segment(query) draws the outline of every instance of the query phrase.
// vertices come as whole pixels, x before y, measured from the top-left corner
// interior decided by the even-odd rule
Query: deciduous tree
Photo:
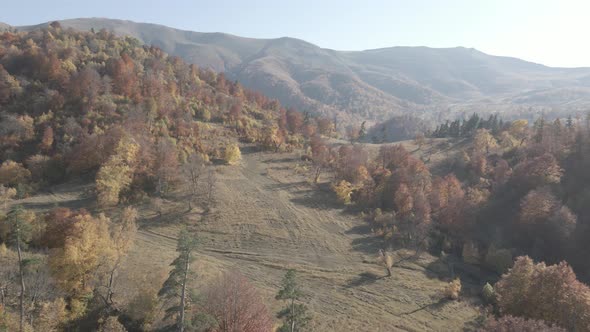
[[[218,331],[268,332],[272,330],[273,324],[272,319],[266,306],[254,286],[250,284],[248,280],[237,271],[226,272],[215,282],[209,286],[205,292],[205,301],[204,308],[207,313],[216,319]]]

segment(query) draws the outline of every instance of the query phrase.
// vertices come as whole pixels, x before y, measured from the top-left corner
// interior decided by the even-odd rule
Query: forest
[[[243,146],[279,155],[298,153],[310,182],[320,190],[325,177],[339,205],[365,222],[382,248],[374,257],[389,273],[397,264],[391,253],[399,249],[411,250],[408,260],[424,255],[460,257],[463,262],[486,271],[477,300],[483,312],[477,329],[484,331],[590,331],[590,263],[587,258],[590,253],[590,205],[590,121],[586,119],[548,120],[504,122],[495,115],[484,120],[475,113],[470,119],[440,124],[433,132],[418,136],[414,142],[419,151],[438,139],[458,148],[458,153],[442,161],[443,167],[431,168],[428,159],[420,158],[400,144],[359,144],[367,134],[365,124],[351,124],[283,107],[280,103],[208,69],[200,68],[129,37],[121,38],[106,30],[86,32],[64,29],[58,23],[28,32],[5,32],[0,34],[0,192],[2,203],[0,237],[0,331],[306,331],[312,319],[299,286],[296,271],[288,268],[273,298],[285,307],[274,315],[258,290],[239,270],[223,271],[218,281],[207,285],[197,297],[189,286],[192,263],[199,259],[199,234],[191,227],[182,228],[177,236],[176,255],[158,288],[148,287],[124,303],[115,290],[117,277],[143,223],[138,206],[145,203],[155,208],[161,217],[163,201],[181,192],[188,211],[213,208],[218,166],[239,167]],[[27,208],[18,203],[73,181],[93,183],[86,206]],[[461,272],[456,273],[440,295],[452,302],[462,298]]]

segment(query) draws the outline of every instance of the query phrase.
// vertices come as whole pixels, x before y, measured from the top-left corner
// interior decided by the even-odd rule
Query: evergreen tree
[[[536,120],[533,126],[534,128],[534,140],[538,143],[542,142],[544,134],[545,124],[545,120],[543,116],[542,116]]]
[[[566,122],[566,126],[568,129],[572,129],[573,127],[573,119],[571,115],[572,114],[568,115]]]
[[[311,319],[307,313],[307,306],[301,303],[297,303],[302,295],[301,291],[295,280],[295,271],[290,268],[285,275],[282,282],[282,287],[276,297],[276,299],[287,301],[287,307],[280,311],[278,315],[279,318],[284,318],[285,320],[284,324],[280,327],[278,331],[283,332],[293,332],[302,331]]]
[[[176,251],[180,254],[170,265],[174,268],[170,271],[169,276],[158,293],[158,296],[171,301],[177,301],[179,302],[167,309],[165,319],[177,316],[176,326],[180,332],[184,332],[185,322],[185,312],[187,304],[187,285],[190,268],[190,263],[195,259],[192,255],[198,244],[197,239],[186,230],[182,230],[179,236]]]
[[[367,133],[366,130],[366,121],[363,121],[360,128],[358,138],[358,140],[363,140],[365,137]]]

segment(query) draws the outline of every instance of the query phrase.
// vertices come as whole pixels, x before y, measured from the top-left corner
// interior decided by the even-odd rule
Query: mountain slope
[[[203,33],[179,30],[159,25],[98,18],[63,20],[62,26],[85,30],[105,28],[121,35],[131,35],[148,44],[153,44],[192,63],[226,73],[229,78],[238,80],[248,87],[260,90],[288,105],[325,114],[339,114],[342,119],[381,121],[393,115],[410,112],[423,117],[432,116],[432,110],[464,109],[484,106],[496,111],[507,111],[523,105],[580,109],[590,104],[590,68],[552,68],[514,58],[491,56],[474,49],[456,48],[437,49],[424,47],[396,47],[372,50],[347,52],[330,50],[294,38],[262,39],[244,38],[222,33]],[[38,26],[19,27],[28,31]]]

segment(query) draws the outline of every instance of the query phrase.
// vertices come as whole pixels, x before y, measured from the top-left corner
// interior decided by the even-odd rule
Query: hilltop
[[[116,34],[132,36],[147,44],[153,44],[172,54],[183,57],[186,61],[224,73],[230,78],[279,100],[285,105],[329,115],[338,115],[344,120],[380,122],[392,116],[409,113],[425,119],[452,118],[474,110],[505,113],[507,118],[517,114],[537,112],[552,112],[556,109],[579,111],[590,105],[590,68],[553,68],[514,58],[489,55],[472,48],[395,47],[361,51],[339,51],[322,48],[302,40],[291,38],[263,39],[245,38],[223,33],[205,33],[179,30],[159,25],[101,18],[62,20],[63,26],[84,30],[112,29]],[[46,24],[18,28],[22,30],[30,30]]]

